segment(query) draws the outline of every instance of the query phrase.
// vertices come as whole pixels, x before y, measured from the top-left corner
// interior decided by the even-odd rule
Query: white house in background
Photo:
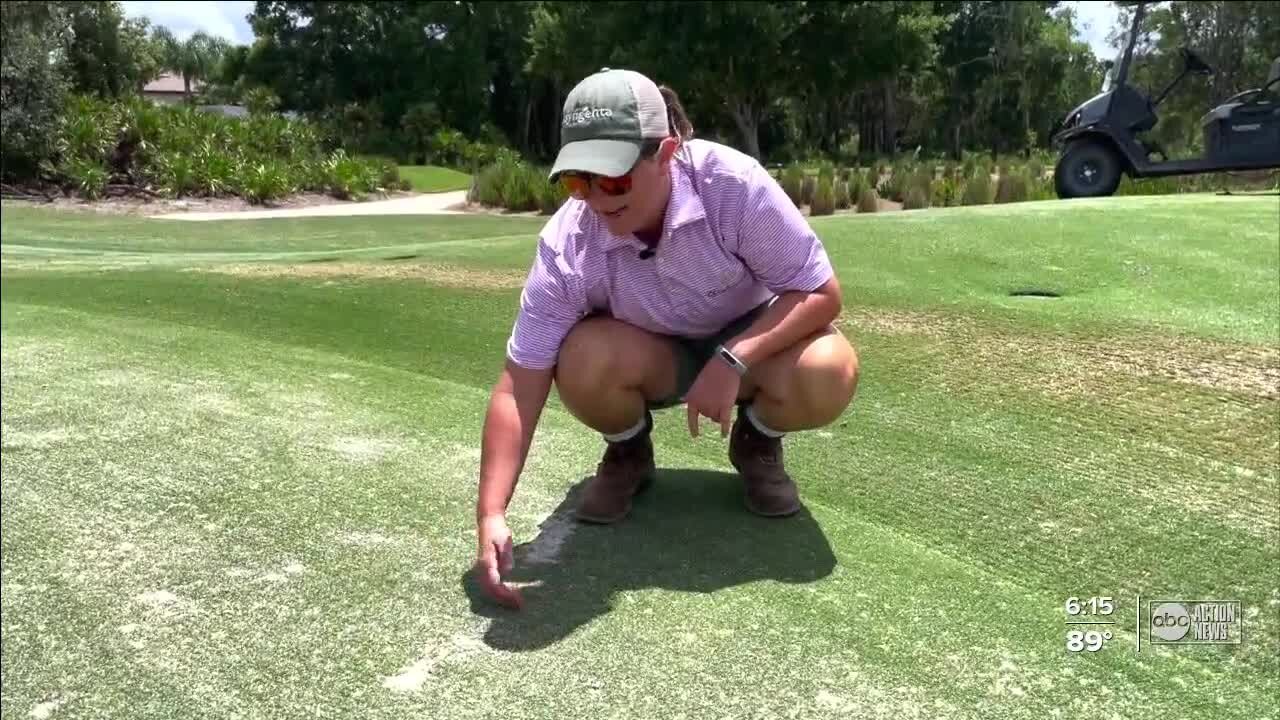
[[[143,91],[143,96],[156,102],[171,104],[181,102],[185,95],[185,85],[182,76],[174,73],[166,73],[144,86]],[[202,85],[198,80],[193,80],[191,89],[193,93],[198,92]]]

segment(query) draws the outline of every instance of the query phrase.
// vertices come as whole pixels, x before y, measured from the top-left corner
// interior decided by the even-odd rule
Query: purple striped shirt
[[[543,227],[507,347],[508,358],[526,369],[548,369],[555,365],[562,340],[579,320],[597,309],[653,333],[689,337],[707,337],[774,295],[789,291],[814,291],[834,274],[823,244],[779,185],[755,159],[728,146],[695,139],[680,149],[671,163],[672,189],[661,240],[653,257],[641,260],[637,253],[647,246],[632,235],[614,235],[583,201],[569,199]]]

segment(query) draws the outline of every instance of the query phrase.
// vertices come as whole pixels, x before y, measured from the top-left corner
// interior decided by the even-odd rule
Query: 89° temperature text
[[[1070,652],[1078,652],[1082,651],[1097,652],[1105,647],[1106,642],[1112,639],[1113,635],[1112,631],[1097,631],[1093,630],[1087,631],[1072,630],[1067,632],[1066,649]]]

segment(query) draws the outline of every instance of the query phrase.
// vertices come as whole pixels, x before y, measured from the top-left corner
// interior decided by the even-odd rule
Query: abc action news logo
[[[1149,618],[1150,640],[1155,644],[1240,644],[1242,640],[1241,603],[1237,601],[1200,600],[1196,601],[1162,601],[1152,602]]]

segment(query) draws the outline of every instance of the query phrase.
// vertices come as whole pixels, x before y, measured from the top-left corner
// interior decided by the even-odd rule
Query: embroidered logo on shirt
[[[735,275],[734,271],[730,270],[725,270],[718,275],[719,283],[722,287],[708,291],[705,297],[713,298],[725,293],[732,289],[734,285]]]

